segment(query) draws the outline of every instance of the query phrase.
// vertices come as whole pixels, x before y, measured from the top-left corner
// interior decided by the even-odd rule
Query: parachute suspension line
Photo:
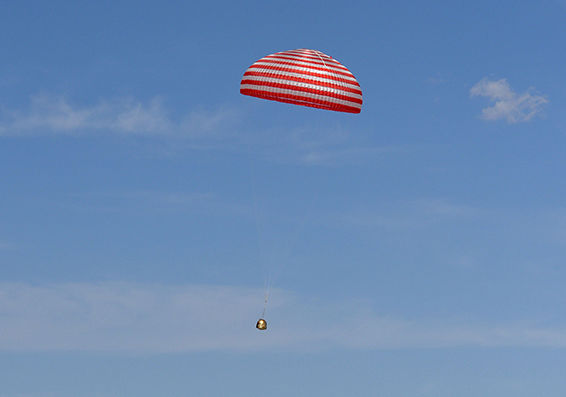
[[[260,262],[263,262],[264,276],[264,303],[262,313],[262,319],[266,311],[268,301],[271,287],[271,270],[266,267],[262,247],[262,239],[263,233],[258,206],[258,202],[256,184],[257,186],[256,177],[256,169],[253,157],[250,162],[251,185],[252,195],[253,214],[257,237],[256,239],[257,243],[256,247],[257,251],[257,257]],[[250,143],[249,154],[254,153]]]
[[[265,317],[265,313],[267,308],[268,301],[270,292],[269,289],[266,289],[264,300],[264,304],[262,312],[261,318],[264,318]]]
[[[265,314],[268,302],[271,292],[272,278],[271,269],[269,269],[266,275],[266,279],[264,297],[264,305],[262,313],[262,319]]]
[[[323,58],[320,56],[319,51],[313,50],[318,57],[320,58],[323,63],[326,68],[327,66]]]

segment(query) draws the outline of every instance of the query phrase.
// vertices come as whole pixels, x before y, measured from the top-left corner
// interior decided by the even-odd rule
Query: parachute
[[[240,93],[244,95],[286,103],[340,112],[353,113],[360,113],[362,106],[362,93],[361,88],[355,77],[348,69],[335,59],[317,50],[303,49],[298,49],[287,51],[279,52],[263,57],[251,65],[245,72],[240,85]],[[270,282],[266,286],[266,291],[263,312],[256,324],[257,330],[267,330],[267,323],[264,318],[269,295]]]
[[[337,60],[319,51],[307,49],[297,49],[267,55],[254,63],[247,69],[241,81],[240,93],[245,95],[282,102],[347,113],[360,113],[362,105],[362,92],[359,84],[352,73]]]

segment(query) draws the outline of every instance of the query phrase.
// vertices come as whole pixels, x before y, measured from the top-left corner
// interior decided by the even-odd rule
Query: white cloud
[[[525,346],[566,347],[566,328],[543,328],[515,325],[502,326],[455,323],[451,321],[412,321],[375,314],[364,301],[326,302],[279,290],[273,291],[268,316],[269,330],[263,333],[255,330],[254,326],[263,298],[261,290],[237,287],[193,285],[171,286],[108,282],[96,284],[81,283],[37,286],[33,285],[8,283],[0,284],[0,350],[23,351],[65,350],[70,351],[118,351],[147,353],[180,352],[209,350],[310,349],[339,347],[352,348],[388,348],[478,346]]]
[[[304,153],[300,160],[301,164],[317,166],[337,166],[347,164],[358,164],[373,160],[381,159],[386,155],[392,153],[398,153],[404,150],[402,147],[384,146],[378,147],[374,146],[372,147],[354,147],[338,148],[334,147],[330,148],[322,148]]]
[[[462,204],[452,202],[443,198],[424,198],[407,202],[395,203],[382,203],[376,208],[363,208],[358,206],[352,211],[346,211],[336,215],[335,219],[340,223],[344,225],[351,225],[355,227],[389,229],[418,229],[428,227],[439,222],[452,222],[456,221],[460,223],[465,220],[472,219],[483,213],[482,209]]]
[[[477,214],[479,210],[470,206],[454,203],[442,198],[424,198],[412,202],[415,209],[424,214],[435,217],[456,217],[460,218]]]
[[[448,79],[443,77],[441,77],[438,75],[436,76],[430,77],[426,79],[426,82],[433,85],[438,85],[443,84],[448,82]]]
[[[195,210],[202,211],[215,201],[216,197],[213,193],[199,192],[171,191],[133,190],[127,191],[89,192],[76,193],[65,197],[65,199],[58,199],[59,205],[63,204],[73,209],[86,210],[96,210],[106,212],[147,212],[148,210],[155,211],[183,211]]]
[[[159,96],[145,102],[131,98],[105,99],[91,105],[79,105],[62,96],[40,94],[32,96],[29,105],[21,109],[0,109],[0,136],[21,136],[56,135],[81,136],[92,134],[116,134],[124,136],[150,136],[188,138],[183,141],[167,139],[155,141],[146,147],[149,156],[182,153],[186,150],[217,150],[239,152],[245,151],[270,161],[298,164],[308,166],[337,166],[358,164],[383,158],[389,153],[407,151],[407,148],[387,146],[373,146],[364,141],[367,134],[352,134],[350,130],[335,122],[313,123],[301,126],[283,125],[267,121],[262,125],[254,122],[247,124],[240,111],[222,106],[212,111],[199,108],[180,114],[172,114]]]
[[[511,123],[525,122],[530,120],[536,115],[540,113],[544,104],[548,103],[547,99],[541,95],[534,94],[531,89],[523,93],[519,94],[512,90],[506,79],[495,80],[491,80],[484,78],[474,85],[470,90],[470,96],[483,96],[489,98],[493,105],[482,109],[482,118],[486,120],[493,120],[504,119]]]
[[[0,135],[9,136],[48,134],[60,134],[77,135],[97,131],[136,135],[156,135],[170,134],[196,136],[205,133],[209,133],[220,127],[233,122],[236,116],[234,110],[222,109],[212,112],[201,110],[194,110],[177,120],[173,119],[163,105],[161,98],[157,97],[146,103],[129,98],[118,99],[109,101],[104,100],[90,106],[82,106],[74,105],[62,96],[36,95],[31,98],[30,107],[24,111],[3,111],[0,118]]]
[[[416,147],[388,145],[377,146],[367,140],[367,134],[358,130],[355,132],[336,123],[321,123],[317,124],[308,124],[290,129],[273,128],[261,131],[261,136],[253,135],[257,142],[261,142],[264,148],[264,152],[273,160],[284,163],[291,163],[306,166],[316,166],[335,167],[364,164],[368,162],[383,160],[387,156],[394,154],[407,153],[414,151]]]

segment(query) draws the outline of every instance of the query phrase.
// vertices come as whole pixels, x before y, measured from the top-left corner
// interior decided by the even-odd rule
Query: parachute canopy
[[[360,113],[362,105],[362,92],[359,84],[351,72],[339,62],[331,57],[319,51],[307,49],[299,49],[280,52],[263,57],[251,65],[246,71],[241,82],[240,90],[242,94],[270,100],[348,113]]]

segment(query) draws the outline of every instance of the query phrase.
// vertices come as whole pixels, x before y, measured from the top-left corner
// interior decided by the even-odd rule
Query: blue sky
[[[0,1],[0,380],[0,397],[219,396],[431,396],[563,396],[565,392],[566,304],[564,259],[566,252],[565,160],[566,106],[566,2],[557,0],[536,1],[340,2],[97,2]],[[336,58],[351,70],[363,87],[364,105],[360,115],[335,113],[240,96],[238,83],[249,64],[270,53],[297,48],[314,48]],[[272,284],[265,334],[253,329],[262,307],[266,277]]]

